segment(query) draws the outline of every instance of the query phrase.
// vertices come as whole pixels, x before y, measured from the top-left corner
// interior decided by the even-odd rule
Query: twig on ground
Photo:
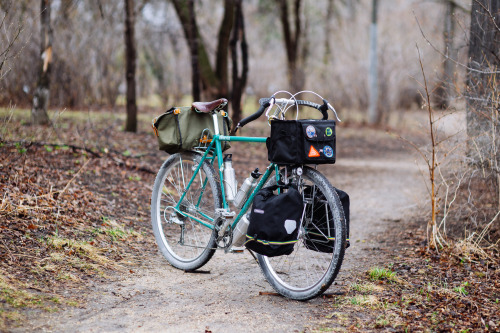
[[[88,159],[75,175],[72,178],[66,185],[62,191],[60,193],[58,197],[58,199],[60,199],[73,181],[78,177],[81,172],[89,163],[93,159]]]

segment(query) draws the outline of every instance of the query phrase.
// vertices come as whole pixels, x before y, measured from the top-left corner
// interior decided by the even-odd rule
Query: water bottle
[[[240,188],[233,201],[234,205],[238,208],[242,208],[242,207],[245,202],[245,200],[250,192],[250,190],[256,186],[258,182],[258,178],[260,177],[261,173],[259,173],[259,169],[257,168],[251,173],[250,177],[246,178]]]
[[[235,174],[235,171],[232,166],[232,154],[226,154],[223,159],[224,169],[224,184],[226,199],[228,201],[234,201],[237,189],[237,182]]]
[[[247,216],[249,214],[245,214],[240,220],[236,226],[233,232],[233,237],[232,246],[235,247],[242,247],[246,240],[246,234],[249,224],[249,220]]]

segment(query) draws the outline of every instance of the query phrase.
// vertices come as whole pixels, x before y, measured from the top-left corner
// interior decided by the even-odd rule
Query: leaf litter
[[[157,253],[149,222],[149,201],[154,174],[167,155],[157,151],[155,139],[147,129],[148,123],[142,122],[138,134],[123,133],[114,121],[78,125],[77,121],[66,119],[65,129],[25,127],[19,119],[14,119],[11,128],[0,144],[0,330],[22,324],[22,319],[34,311],[55,311],[68,306],[84,307],[86,287],[91,283],[105,282],[114,274],[133,274],[147,253]],[[375,278],[368,273],[356,275],[344,293],[324,296],[331,302],[317,316],[318,324],[312,331],[338,330],[343,331],[500,331],[499,255],[497,249],[481,250],[470,247],[470,243],[459,243],[438,253],[428,252],[423,245],[425,240],[422,222],[396,229],[387,237],[392,260],[383,270],[391,273]],[[380,146],[390,153],[401,149],[389,141],[381,143],[384,139],[361,141],[357,136],[343,143],[344,155],[379,154]],[[257,146],[238,150],[238,158],[234,159],[239,180],[246,176],[247,165],[266,160],[266,153]],[[254,135],[267,135],[267,123],[257,123],[245,130]],[[60,143],[47,142],[46,137],[57,137]]]

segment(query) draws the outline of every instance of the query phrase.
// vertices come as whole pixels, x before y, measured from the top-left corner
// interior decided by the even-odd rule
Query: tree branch
[[[474,72],[482,74],[500,74],[500,71],[483,71],[469,67],[469,66],[465,65],[458,61],[453,59],[436,48],[426,36],[414,11],[413,12],[414,16],[420,31],[423,37],[428,44],[439,54],[446,59],[451,61],[460,66],[472,72]]]

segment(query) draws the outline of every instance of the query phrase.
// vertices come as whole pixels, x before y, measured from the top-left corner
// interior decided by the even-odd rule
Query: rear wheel
[[[158,173],[154,184],[151,202],[151,214],[153,230],[159,249],[171,265],[182,270],[194,270],[206,264],[214,254],[216,247],[215,234],[210,226],[213,226],[216,209],[222,207],[221,191],[216,178],[213,166],[205,161],[193,181],[182,202],[178,207],[178,212],[175,208],[201,160],[201,156],[196,153],[179,153],[173,155],[163,164]],[[199,219],[209,226],[204,225],[194,219]]]
[[[344,257],[346,234],[344,213],[336,191],[324,176],[316,170],[305,167],[299,182],[298,187],[304,198],[303,214],[297,242],[292,253],[288,255],[269,258],[261,255],[257,255],[259,264],[267,280],[277,292],[286,297],[298,300],[307,300],[315,297],[327,290],[337,276]],[[276,183],[275,179],[270,181]]]

